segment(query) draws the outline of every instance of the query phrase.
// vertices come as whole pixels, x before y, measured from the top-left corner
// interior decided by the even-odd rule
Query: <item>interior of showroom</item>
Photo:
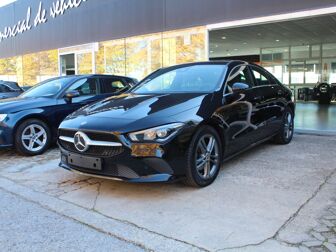
[[[235,27],[223,28],[219,26],[209,26],[209,56],[210,60],[220,60],[233,58],[256,62],[264,67],[273,74],[283,83],[292,89],[295,95],[297,110],[296,127],[299,129],[308,129],[312,130],[317,129],[331,132],[336,130],[336,19],[336,14],[325,15],[286,21],[257,24],[253,24]],[[329,92],[325,96],[322,91]]]

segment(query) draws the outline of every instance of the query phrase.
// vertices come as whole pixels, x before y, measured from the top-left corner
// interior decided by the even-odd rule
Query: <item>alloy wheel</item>
[[[293,118],[292,114],[289,112],[287,112],[285,117],[284,128],[284,135],[285,139],[290,139],[292,137],[294,129],[294,125]]]
[[[209,179],[213,177],[216,173],[219,167],[219,147],[215,137],[211,135],[205,135],[200,138],[196,148],[196,161],[195,159],[196,168],[198,175],[204,179]]]
[[[45,129],[41,126],[37,124],[33,124],[29,125],[24,129],[22,133],[21,140],[23,145],[28,151],[33,152],[37,152],[43,149],[45,146],[47,142],[47,133]]]

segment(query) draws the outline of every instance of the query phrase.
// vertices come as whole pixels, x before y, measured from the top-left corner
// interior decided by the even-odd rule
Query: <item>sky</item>
[[[17,1],[15,0],[0,0],[0,7],[4,6],[11,3]]]

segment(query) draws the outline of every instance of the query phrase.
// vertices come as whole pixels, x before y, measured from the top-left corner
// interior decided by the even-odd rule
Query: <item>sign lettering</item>
[[[32,29],[31,20],[32,9],[29,5],[25,19],[22,20],[12,26],[5,27],[0,33],[0,42],[11,37],[15,37],[19,34],[21,34]],[[77,8],[84,2],[89,0],[59,0],[52,2],[50,9],[49,7],[50,13],[49,11],[49,16],[54,19],[61,15],[65,14],[66,11],[70,9]],[[34,24],[33,22],[34,28],[41,24],[47,23],[48,19],[47,16],[48,14],[47,9],[43,8],[43,3],[40,1],[38,10],[34,19]]]

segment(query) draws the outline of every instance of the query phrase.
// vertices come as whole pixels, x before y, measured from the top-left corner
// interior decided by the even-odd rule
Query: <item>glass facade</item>
[[[195,28],[166,32],[109,41],[99,43],[98,50],[95,52],[96,72],[103,74],[114,74],[125,75],[136,78],[140,80],[152,72],[160,68],[183,63],[207,60],[206,51],[206,30],[203,26]]]
[[[105,74],[124,75],[136,78],[140,80],[152,72],[160,68],[183,63],[207,60],[206,37],[207,32],[205,27],[197,27],[188,29],[159,33],[108,41],[77,46],[41,52],[10,58],[0,59],[0,79],[15,81],[22,85],[32,86],[43,80],[61,75],[74,74]]]
[[[21,85],[25,85],[30,86],[42,81],[59,75],[58,72],[58,50],[50,50],[52,51],[47,51],[15,57],[10,58],[0,59],[0,79],[5,80],[16,81]]]
[[[263,66],[277,77],[281,81],[289,86],[296,91],[300,88],[305,87],[314,87],[318,82],[336,83],[336,43],[330,43],[326,44],[319,44],[299,46],[291,46],[279,48],[261,48],[261,65]]]
[[[77,69],[77,74],[89,74],[94,73],[93,66],[93,56],[92,52],[85,52],[81,53],[77,53],[76,55]]]

